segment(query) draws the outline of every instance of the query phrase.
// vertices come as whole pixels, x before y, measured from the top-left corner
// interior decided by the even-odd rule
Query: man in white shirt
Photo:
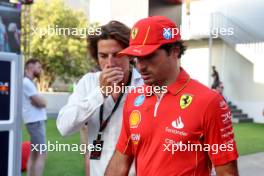
[[[41,151],[40,145],[46,145],[46,137],[45,120],[47,119],[45,107],[46,107],[46,101],[39,94],[36,86],[32,79],[37,78],[40,76],[42,69],[41,63],[38,59],[32,58],[27,61],[25,65],[25,76],[23,80],[23,119],[27,129],[30,136],[31,144],[31,150],[27,168],[27,176],[41,176],[43,173],[45,163],[46,155],[46,151]]]
[[[60,110],[57,120],[57,125],[58,129],[63,136],[71,134],[80,130],[85,123],[88,123],[88,143],[101,146],[102,151],[90,151],[90,176],[102,176],[109,161],[113,153],[120,131],[121,127],[123,107],[126,94],[116,91],[110,91],[110,88],[126,86],[130,86],[135,87],[143,84],[141,77],[137,71],[131,67],[130,61],[133,59],[126,56],[119,57],[115,56],[123,49],[129,45],[130,28],[117,21],[112,21],[101,27],[101,35],[88,36],[88,49],[91,55],[99,65],[102,71],[94,73],[88,73],[82,77],[73,93],[70,97],[67,104]],[[133,171],[131,170],[130,174],[132,175]]]

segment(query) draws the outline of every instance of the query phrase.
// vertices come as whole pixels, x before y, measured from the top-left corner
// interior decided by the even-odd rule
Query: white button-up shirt
[[[80,128],[88,121],[88,141],[90,145],[97,137],[99,131],[100,123],[100,119],[99,115],[100,107],[103,103],[104,108],[103,117],[103,121],[107,118],[113,110],[115,103],[111,96],[104,98],[100,90],[99,78],[100,72],[94,73],[88,73],[81,78],[75,89],[73,93],[69,98],[68,102],[60,111],[57,120],[57,127],[60,132],[63,136],[71,134],[75,132],[80,131]],[[122,124],[123,109],[124,103],[127,93],[125,93],[122,98],[118,107],[114,113],[113,113],[111,118],[103,132],[102,140],[104,141],[102,154],[100,160],[90,160],[90,172],[91,176],[103,176],[108,163],[112,156],[118,139]],[[135,68],[134,70],[133,68],[131,82],[130,86],[135,87],[143,85],[143,81],[140,75]]]

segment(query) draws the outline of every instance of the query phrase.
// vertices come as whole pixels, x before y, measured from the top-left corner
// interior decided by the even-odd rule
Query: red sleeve
[[[210,150],[208,153],[212,162],[214,166],[223,165],[238,158],[238,154],[235,141],[234,140],[234,133],[232,125],[232,115],[230,110],[227,104],[220,95],[217,95],[209,104],[207,109],[205,113],[204,122],[205,145],[210,146]]]
[[[123,112],[122,128],[121,131],[116,147],[116,151],[117,150],[122,153],[128,155],[132,155],[132,145],[130,135],[131,137],[130,133],[129,118],[128,105],[127,107],[128,101],[128,95],[124,105]]]

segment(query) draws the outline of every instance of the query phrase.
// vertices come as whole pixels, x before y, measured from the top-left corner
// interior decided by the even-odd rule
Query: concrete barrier
[[[44,92],[46,93],[41,93],[41,94],[45,99],[47,102],[47,110],[48,118],[57,118],[58,113],[61,108],[66,104],[70,95],[70,93],[66,92]]]

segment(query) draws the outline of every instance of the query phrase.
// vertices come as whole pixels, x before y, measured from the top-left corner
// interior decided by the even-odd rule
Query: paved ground
[[[239,172],[240,176],[264,176],[264,152],[259,153],[253,154],[248,155],[240,156],[238,160],[238,164]]]

